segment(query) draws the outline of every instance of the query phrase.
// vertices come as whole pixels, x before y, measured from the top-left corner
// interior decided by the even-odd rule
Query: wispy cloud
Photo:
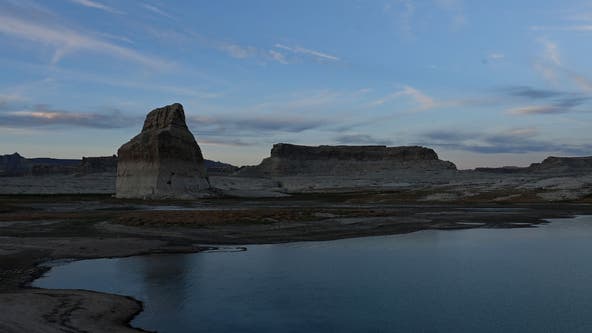
[[[261,63],[276,62],[282,64],[293,64],[300,63],[304,60],[311,60],[321,62],[336,62],[341,60],[337,56],[310,49],[299,47],[292,47],[282,44],[276,44],[269,48],[263,48],[259,46],[255,46],[239,41],[228,40],[213,38],[191,30],[179,29],[177,30],[162,28],[147,25],[143,28],[147,33],[161,42],[170,44],[181,45],[196,43],[203,47],[216,50],[236,59],[248,60],[247,59],[255,60]]]
[[[370,135],[364,134],[347,134],[345,135],[341,135],[335,138],[335,141],[340,144],[376,145],[393,145],[393,140],[377,138]]]
[[[397,99],[401,97],[408,97],[412,99],[418,106],[414,111],[422,111],[431,109],[436,107],[437,105],[434,99],[423,92],[413,87],[409,86],[404,86],[403,88],[385,96],[378,99],[370,103],[371,106],[379,106],[391,101]]]
[[[507,113],[519,115],[527,115],[548,114],[554,114],[565,113],[570,111],[569,109],[560,107],[553,105],[532,105],[528,106],[524,106],[507,110]]]
[[[156,14],[170,19],[174,19],[174,17],[170,14],[159,8],[153,5],[147,3],[143,3],[141,6],[145,9],[151,12]]]
[[[559,84],[560,74],[558,70],[561,65],[561,62],[559,50],[557,44],[553,42],[543,38],[542,38],[537,41],[543,45],[543,49],[541,57],[534,62],[533,67],[535,71],[542,75],[544,79],[554,84]]]
[[[123,14],[125,13],[121,11],[108,6],[96,1],[86,0],[68,0],[79,5],[81,5],[85,7],[96,9],[115,14]]]
[[[456,130],[452,131],[437,131],[426,133],[419,144],[430,146],[440,147],[455,150],[459,150],[487,154],[519,154],[539,152],[560,153],[571,155],[588,155],[592,147],[590,144],[572,144],[555,141],[546,140],[537,138],[539,134],[537,128],[517,128],[494,133],[469,132]]]
[[[579,25],[557,26],[534,26],[530,27],[531,30],[536,31],[563,31],[584,32],[588,32],[592,31],[592,25],[585,24],[587,25]]]
[[[547,81],[555,85],[573,84],[578,87],[584,92],[588,93],[592,92],[592,81],[588,79],[585,75],[578,72],[563,64],[558,44],[545,39],[538,40],[545,46],[541,58],[536,60],[533,65],[535,70]]]
[[[435,4],[442,9],[450,13],[452,19],[451,20],[452,27],[454,30],[458,30],[467,24],[467,18],[464,11],[464,4],[462,0],[434,0]]]
[[[541,89],[535,88],[528,86],[514,86],[501,89],[502,92],[508,95],[517,97],[533,99],[546,99],[566,95],[562,92],[557,90]]]
[[[135,50],[98,39],[90,35],[84,34],[76,30],[61,26],[45,24],[38,20],[34,21],[10,16],[4,14],[0,14],[0,32],[27,40],[33,42],[52,46],[56,48],[52,61],[52,63],[57,63],[65,55],[73,52],[82,51],[86,51],[104,54],[137,63],[141,65],[159,69],[170,68],[172,65],[168,62],[155,57],[145,55]]]
[[[276,48],[291,52],[295,54],[299,54],[304,55],[311,56],[319,60],[332,61],[338,61],[341,59],[336,56],[318,51],[297,46],[287,46],[283,44],[278,43],[274,45]]]
[[[2,110],[7,109],[9,105],[15,102],[18,102],[23,100],[24,99],[20,96],[15,94],[0,94],[0,110]]]
[[[410,0],[395,0],[384,5],[383,10],[387,15],[394,17],[398,30],[402,33],[407,36],[413,36],[413,22],[416,10],[416,7],[414,2]]]
[[[435,0],[427,1],[405,0],[390,0],[382,8],[384,14],[393,20],[396,28],[403,36],[410,37],[414,37],[419,27],[427,21],[433,19],[434,16],[440,17],[442,16],[451,18],[449,28],[456,32],[468,24],[468,20],[464,8],[464,2],[461,0]]]
[[[127,116],[119,110],[115,109],[110,109],[99,112],[73,112],[62,110],[53,109],[45,105],[37,105],[23,110],[7,112],[0,112],[0,123],[2,127],[19,128],[51,126],[70,127],[85,127],[106,129],[117,128],[123,128],[137,125],[141,120],[140,118]]]
[[[334,132],[347,128],[351,118],[342,116],[352,112],[358,113],[356,108],[361,105],[366,89],[350,91],[335,91],[327,90],[298,92],[268,97],[259,102],[234,108],[209,106],[195,108],[200,115],[188,114],[187,118],[189,122],[199,129],[199,133],[204,133],[210,136],[235,136],[257,138],[267,137],[273,135],[293,134],[311,130]],[[341,117],[335,117],[336,112],[340,113]]]
[[[253,144],[251,142],[247,142],[239,139],[227,138],[220,137],[218,138],[212,138],[209,137],[205,138],[200,138],[198,139],[199,143],[199,145],[221,146],[236,147],[240,147],[249,146]]]
[[[285,55],[280,52],[273,50],[269,50],[269,54],[272,59],[282,64],[287,64],[289,63],[286,59]]]
[[[248,46],[242,46],[237,44],[226,42],[218,42],[216,44],[218,49],[226,53],[232,57],[239,59],[243,59],[251,57],[258,55],[260,51],[256,48]]]
[[[505,59],[505,54],[500,52],[491,52],[484,58],[483,58],[482,62],[485,64],[492,62],[499,62]]]
[[[565,70],[565,72],[572,81],[582,90],[588,93],[592,93],[592,81],[586,77],[570,70]]]
[[[188,117],[189,122],[199,127],[201,132],[211,133],[214,132],[225,132],[230,131],[234,133],[243,133],[250,132],[255,135],[260,135],[264,132],[291,132],[296,133],[325,126],[330,122],[326,119],[321,119],[316,117],[292,115],[254,115],[250,116],[196,116]]]
[[[556,43],[548,40],[546,39],[540,39],[541,44],[544,46],[544,58],[546,59],[555,65],[561,65],[561,59],[558,47]]]
[[[592,97],[580,93],[566,92],[557,90],[539,89],[526,86],[517,86],[501,90],[510,97],[517,97],[521,101],[525,100],[529,102],[534,102],[540,104],[532,104],[525,106],[516,107],[508,109],[506,113],[517,115],[533,115],[556,114],[579,111],[578,107],[587,104]]]

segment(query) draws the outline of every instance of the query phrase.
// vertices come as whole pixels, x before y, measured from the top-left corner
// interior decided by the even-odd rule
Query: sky
[[[519,1],[408,0],[188,1],[140,0],[0,0],[0,155],[17,152],[26,157],[74,158],[110,155],[140,131],[145,115],[152,109],[177,102],[183,103],[189,126],[207,159],[242,165],[259,163],[269,152],[273,143],[284,142],[308,145],[420,145],[434,148],[442,159],[453,161],[460,169],[482,166],[527,165],[549,156],[592,156],[592,65],[592,1],[527,0]]]

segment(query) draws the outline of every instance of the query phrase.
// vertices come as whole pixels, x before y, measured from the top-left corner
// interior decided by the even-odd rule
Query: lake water
[[[131,324],[137,327],[162,332],[592,332],[592,216],[557,221],[537,228],[519,229],[481,229],[450,231],[424,231],[403,235],[349,239],[335,241],[247,246],[248,251],[146,256],[118,259],[86,260],[57,265],[46,276],[33,283],[37,287],[89,289],[132,296],[145,302],[145,310]]]

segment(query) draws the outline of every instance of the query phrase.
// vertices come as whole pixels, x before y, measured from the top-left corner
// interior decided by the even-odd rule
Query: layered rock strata
[[[153,110],[147,116],[141,133],[122,146],[118,151],[117,179],[116,184],[116,198],[126,198],[163,199],[165,198],[189,199],[203,196],[210,185],[201,151],[194,137],[187,127],[183,107],[178,103]]]
[[[548,157],[540,163],[534,163],[529,167],[529,171],[537,172],[574,173],[583,172],[585,173],[592,172],[592,157],[552,157]]]
[[[514,167],[510,166],[497,168],[489,168],[485,167],[481,168],[476,168],[474,171],[490,173],[507,174],[511,173],[514,174],[518,173],[529,174],[533,173],[536,174],[581,174],[592,173],[592,156],[584,157],[555,157],[551,156],[538,163],[533,163],[527,167]]]
[[[455,165],[450,162],[439,160],[438,156],[432,149],[416,146],[389,147],[383,146],[304,146],[280,143],[273,146],[270,157],[263,160],[260,165],[252,167],[246,167],[239,170],[238,174],[248,176],[283,176],[306,175],[330,176],[369,175],[375,173],[385,173],[405,169],[421,171],[456,170]]]

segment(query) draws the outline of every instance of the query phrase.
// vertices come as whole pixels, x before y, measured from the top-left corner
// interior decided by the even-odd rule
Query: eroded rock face
[[[270,157],[263,160],[259,166],[244,168],[238,172],[242,175],[255,176],[282,176],[305,175],[334,176],[363,175],[370,175],[380,172],[384,173],[404,169],[408,169],[420,171],[433,170],[456,170],[454,163],[439,160],[437,155],[432,149],[416,146],[389,147],[380,146],[305,146],[280,143],[273,146]]]
[[[592,172],[592,157],[548,157],[540,163],[535,163],[531,165],[528,169],[528,171],[537,172],[570,172],[574,173],[581,172]]]
[[[188,199],[202,196],[210,186],[201,151],[194,137],[187,127],[183,107],[178,103],[153,110],[147,116],[141,133],[122,146],[118,151],[118,158],[116,192],[116,198],[139,198],[154,199],[169,198]]]
[[[510,167],[512,166],[497,168],[476,168],[475,171],[490,173],[507,174],[516,174],[520,173],[527,174],[555,175],[570,174],[584,174],[592,172],[592,156],[584,157],[555,157],[551,156],[538,163],[534,163],[527,167]]]
[[[14,154],[6,155],[0,155],[0,176],[21,176],[30,173],[30,166],[27,160],[19,154],[15,152]]]

